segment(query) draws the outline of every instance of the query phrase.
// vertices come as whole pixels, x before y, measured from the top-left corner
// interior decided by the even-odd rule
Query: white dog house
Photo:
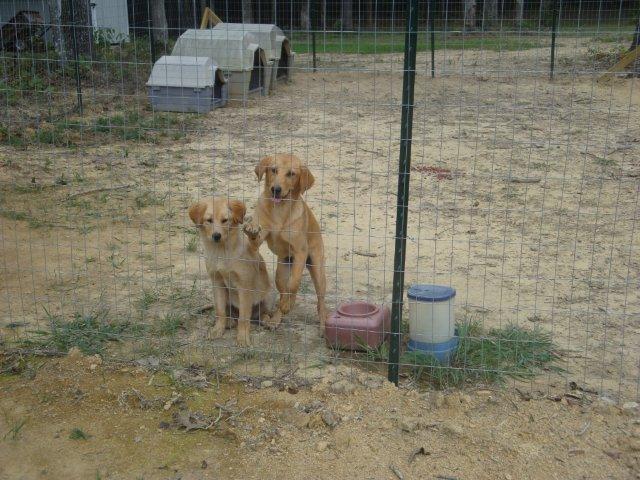
[[[227,102],[228,93],[226,81],[222,73],[209,57],[169,56],[163,56],[155,63],[147,84],[150,101],[154,110],[159,111],[188,112],[205,113],[214,108],[224,106]]]
[[[212,59],[224,73],[227,78],[230,99],[245,101],[249,94],[255,93],[268,94],[273,62],[267,61],[265,52],[259,45],[255,36],[246,31],[241,31],[206,29],[191,29],[184,32],[178,39],[172,52],[172,56],[189,56],[208,57]]]
[[[284,34],[280,28],[272,24],[255,24],[233,23],[219,23],[213,29],[217,31],[236,32],[248,32],[255,36],[259,45],[264,51],[267,59],[273,61],[275,67],[271,71],[271,90],[273,90],[276,84],[276,80],[283,80],[290,81],[292,72],[295,53],[291,52],[289,39]]]

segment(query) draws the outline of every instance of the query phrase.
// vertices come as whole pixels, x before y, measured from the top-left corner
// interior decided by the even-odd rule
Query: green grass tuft
[[[5,419],[6,423],[11,424],[10,428],[3,436],[3,440],[9,439],[15,441],[20,438],[20,434],[22,430],[26,423],[26,418],[21,419],[11,422],[5,413]]]
[[[419,352],[406,352],[400,357],[401,366],[412,368],[414,376],[419,380],[425,381],[437,388],[458,387],[470,382],[501,383],[506,377],[519,378],[531,378],[544,369],[562,370],[554,364],[558,357],[550,334],[538,328],[527,330],[519,326],[511,325],[501,329],[495,328],[485,332],[478,322],[470,322],[458,326],[459,346],[449,365],[443,365],[432,356]],[[359,342],[368,362],[388,362],[388,347],[386,343],[375,349],[365,346],[364,342]]]
[[[401,359],[401,364],[413,367],[415,376],[427,381],[438,388],[454,387],[471,382],[502,383],[506,377],[519,378],[531,378],[545,368],[551,368],[561,372],[554,364],[558,357],[550,335],[538,328],[530,330],[514,325],[499,329],[495,328],[485,332],[477,322],[460,325],[458,329],[460,341],[458,349],[449,366],[442,365],[432,357],[419,352],[406,352]]]
[[[109,320],[107,310],[99,310],[88,314],[76,313],[73,320],[65,323],[60,317],[49,315],[50,331],[39,331],[31,332],[35,336],[24,341],[27,346],[53,349],[63,352],[67,352],[73,347],[78,347],[83,353],[88,355],[102,353],[109,342],[121,341],[124,337],[137,335],[141,332],[129,323]]]
[[[158,334],[165,336],[171,336],[176,334],[179,330],[184,329],[184,316],[176,312],[169,312],[160,320],[157,326],[157,330]]]
[[[69,436],[70,440],[87,440],[89,437],[89,435],[79,428],[73,428]]]

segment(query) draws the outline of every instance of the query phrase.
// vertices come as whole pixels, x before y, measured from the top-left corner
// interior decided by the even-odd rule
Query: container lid
[[[409,299],[428,302],[437,302],[449,300],[456,295],[455,289],[447,286],[424,284],[417,284],[411,286],[408,290],[407,295]]]

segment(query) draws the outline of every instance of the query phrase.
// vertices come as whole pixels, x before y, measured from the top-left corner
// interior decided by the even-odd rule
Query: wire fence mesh
[[[316,179],[302,197],[279,206],[296,212],[303,200],[317,219],[323,243],[329,314],[350,300],[391,308],[392,295],[406,5],[402,2],[261,2],[101,1],[67,2],[1,2],[0,103],[2,290],[0,337],[4,349],[64,351],[74,346],[106,357],[181,366],[196,364],[222,371],[266,377],[293,371],[310,380],[327,364],[342,363],[387,374],[387,342],[353,351],[332,347],[321,337],[314,284],[308,272],[302,276],[295,305],[275,332],[252,324],[250,349],[237,346],[235,330],[212,340],[214,289],[206,269],[207,251],[187,210],[194,202],[215,195],[244,202],[251,215],[269,179],[259,182],[254,171],[263,157],[293,153]],[[606,74],[624,56],[636,51],[639,8],[636,1],[419,2],[416,74],[405,273],[406,286],[431,283],[456,289],[454,313],[459,345],[450,364],[437,362],[430,355],[407,351],[407,342],[419,335],[410,329],[406,295],[403,308],[401,372],[403,384],[450,386],[501,380],[544,392],[567,388],[572,383],[621,399],[638,398],[640,279],[637,232],[640,119],[637,57],[617,73]],[[293,51],[290,76],[273,82],[271,92],[239,94],[237,81],[229,81],[229,105],[203,115],[153,110],[146,84],[155,61],[173,52],[177,39],[189,29],[199,29],[205,6],[225,22],[260,22],[280,26]],[[274,253],[265,242],[260,249],[272,280],[300,254],[293,239],[290,254]],[[249,71],[274,68],[267,58],[251,57]],[[308,235],[308,223],[304,228],[282,227],[290,235]],[[240,73],[220,67],[231,80]],[[238,243],[248,243],[237,225]]]

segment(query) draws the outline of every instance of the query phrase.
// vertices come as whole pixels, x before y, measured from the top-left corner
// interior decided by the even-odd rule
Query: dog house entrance
[[[290,48],[287,40],[282,41],[281,54],[278,63],[276,77],[277,80],[284,80],[288,79],[289,75],[290,61]]]
[[[261,56],[261,50],[257,48],[254,53],[253,70],[252,68],[249,84],[249,91],[253,92],[260,89],[264,87],[264,65]]]

